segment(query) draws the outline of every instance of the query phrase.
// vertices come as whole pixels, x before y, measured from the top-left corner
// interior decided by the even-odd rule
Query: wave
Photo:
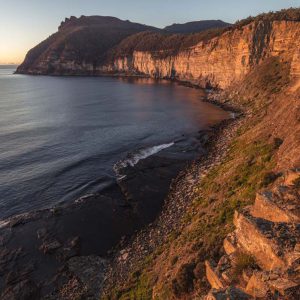
[[[127,167],[133,167],[141,160],[142,160],[159,152],[174,145],[176,143],[174,142],[170,142],[172,143],[163,144],[141,149],[128,155],[127,158],[116,163],[113,168],[119,180],[125,178],[126,176],[121,174],[121,170]]]

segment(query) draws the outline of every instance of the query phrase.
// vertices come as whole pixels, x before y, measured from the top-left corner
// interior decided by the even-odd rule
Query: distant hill
[[[125,38],[131,35],[144,31],[159,31],[161,29],[128,21],[124,21],[114,17],[98,16],[81,16],[79,18],[72,16],[61,23],[57,32],[53,34],[28,52],[24,61],[17,70],[17,73],[21,73],[35,70],[41,68],[41,62],[45,70],[41,72],[51,73],[51,69],[58,64],[73,62],[74,63],[90,63],[95,65],[101,62],[107,51],[119,43]]]
[[[210,29],[222,28],[227,27],[232,25],[232,24],[224,22],[220,20],[204,20],[202,21],[198,21],[190,22],[182,24],[175,24],[165,27],[164,30],[173,33],[195,33],[203,31]]]

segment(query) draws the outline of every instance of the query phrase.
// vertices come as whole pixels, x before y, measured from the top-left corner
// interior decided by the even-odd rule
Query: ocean
[[[138,78],[96,77],[63,77],[14,75],[15,66],[0,66],[0,220],[13,215],[50,207],[76,199],[87,194],[100,192],[116,182],[119,166],[134,165],[143,159],[167,148],[171,149],[180,137],[188,136],[217,123],[223,119],[228,118],[228,113],[200,99],[205,95],[202,90],[190,88],[168,81]]]

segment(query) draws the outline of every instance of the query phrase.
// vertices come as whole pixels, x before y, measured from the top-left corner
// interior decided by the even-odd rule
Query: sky
[[[0,0],[0,64],[13,63],[18,64],[22,62],[28,50],[30,49],[56,31],[61,21],[70,16],[93,15],[114,16],[122,19],[154,26],[161,27],[175,23],[183,23],[191,21],[213,19],[220,19],[224,21],[232,23],[239,19],[242,19],[250,15],[256,15],[262,12],[273,11],[291,7],[300,7],[300,0],[251,0],[249,1],[237,0],[130,0]]]

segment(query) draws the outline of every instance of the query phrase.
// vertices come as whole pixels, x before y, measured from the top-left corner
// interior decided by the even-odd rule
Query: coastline
[[[102,299],[111,299],[105,297],[110,297],[117,286],[119,291],[126,290],[126,285],[129,274],[135,271],[135,267],[143,264],[146,257],[154,255],[155,251],[164,245],[175,232],[180,232],[184,225],[182,221],[187,210],[192,205],[194,190],[194,184],[207,174],[209,170],[220,163],[222,159],[226,156],[230,142],[235,135],[236,130],[240,127],[245,118],[241,108],[237,106],[225,105],[219,93],[212,93],[211,97],[207,97],[206,101],[223,108],[228,111],[232,111],[236,113],[236,118],[225,120],[213,127],[212,134],[207,142],[207,154],[195,160],[178,174],[171,184],[169,193],[166,199],[162,210],[157,219],[142,230],[127,240],[122,240],[116,248],[108,265],[107,272],[105,276]]]
[[[111,82],[127,83],[126,93],[134,82],[144,83],[150,78],[159,84],[182,85],[182,92],[170,92],[169,100],[175,105],[179,99],[181,104],[162,113],[164,97],[147,87],[132,97],[138,105],[146,106],[143,95],[149,92],[156,105],[150,105],[162,116],[157,119],[152,115],[147,119],[143,112],[135,114],[144,121],[150,119],[155,128],[147,127],[146,134],[142,134],[143,125],[131,116],[135,109],[129,106],[128,115],[117,115],[109,120],[120,120],[120,126],[105,135],[100,130],[81,143],[86,149],[101,153],[101,159],[94,156],[79,168],[79,172],[66,172],[70,179],[51,177],[50,168],[41,168],[56,193],[49,204],[57,206],[12,217],[0,224],[0,298],[4,300],[15,299],[71,300],[80,299],[98,300],[161,299],[277,298],[298,299],[300,291],[300,210],[299,205],[300,193],[300,141],[299,136],[300,58],[298,54],[300,10],[292,7],[239,20],[227,29],[206,30],[192,34],[169,35],[146,25],[120,20],[112,17],[86,16],[66,18],[54,33],[31,49],[13,74],[24,74],[32,76],[16,76],[15,81],[31,81],[35,87],[38,80],[55,83],[70,81],[73,85],[63,84],[63,88],[73,94],[72,104],[89,98],[89,92],[80,86],[80,82],[91,82],[102,91],[99,81],[107,82],[110,87],[101,99],[107,99],[112,110],[122,107],[123,97],[111,97],[115,89]],[[16,189],[16,204],[28,203],[24,210],[46,207],[46,181],[40,180],[40,184],[15,184],[6,173],[18,159],[12,157],[4,167],[4,182],[11,184],[8,189],[12,194]],[[84,105],[97,113],[83,115],[86,121],[90,115],[103,122],[107,115],[106,108]],[[100,143],[106,146],[106,135],[108,142],[120,141],[119,147],[107,148],[108,156],[102,155]],[[110,185],[104,185],[101,180],[94,180],[108,162],[109,166],[105,170]],[[4,184],[3,212],[9,212],[14,203],[6,196]],[[44,191],[33,197],[25,192],[36,186]],[[53,153],[67,145],[67,137],[76,140],[68,133]],[[191,104],[201,102],[199,111],[196,106],[188,107],[189,90],[193,96]],[[142,138],[136,143],[134,131],[127,130],[127,121]],[[70,201],[90,191],[96,191],[67,204],[63,200]],[[37,97],[38,101],[50,103],[48,97]],[[215,107],[212,111],[201,109],[203,105]],[[31,169],[35,167],[30,156],[27,162]],[[3,146],[11,138],[3,135]],[[80,178],[90,183],[81,187]],[[72,157],[68,151],[62,162]],[[49,84],[50,94],[57,89]],[[77,126],[81,108],[74,121]],[[19,143],[16,152],[27,143]],[[177,125],[182,126],[183,131],[176,131]],[[111,139],[115,132],[121,137]],[[78,152],[83,154],[83,148],[78,146]],[[55,121],[55,110],[50,119]],[[70,125],[62,123],[61,129]],[[11,90],[18,96],[18,89]],[[62,120],[68,122],[67,114]],[[16,176],[23,173],[16,170]],[[193,113],[185,115],[186,110]]]
[[[169,186],[173,187],[185,171],[199,155],[206,156],[206,146],[216,131],[216,126],[211,129],[203,130],[191,137],[184,137],[183,146],[178,140],[177,153],[182,152],[182,158],[167,153],[173,146],[142,160],[135,166],[126,168],[126,178],[110,189],[101,194],[87,195],[68,205],[33,212],[13,217],[7,220],[5,225],[0,226],[0,242],[3,249],[1,256],[4,273],[1,273],[0,284],[3,295],[15,294],[20,295],[23,289],[15,290],[17,283],[24,282],[25,292],[30,293],[34,299],[36,293],[46,296],[48,291],[53,291],[59,289],[67,282],[70,276],[83,277],[81,263],[87,259],[84,264],[91,272],[88,278],[97,278],[97,283],[91,281],[95,287],[89,286],[89,291],[95,295],[99,296],[107,267],[113,261],[120,246],[127,244],[134,234],[156,223],[155,218],[160,214],[164,200],[169,193]],[[5,279],[6,271],[15,273],[13,280]],[[37,285],[36,276],[42,271],[43,275]],[[100,264],[103,271],[99,273],[99,268],[95,267]],[[57,277],[57,281],[50,280],[53,276]],[[141,190],[140,186],[146,186],[146,190]],[[108,228],[109,223],[113,228]],[[11,254],[7,257],[8,250]],[[21,270],[17,266],[21,265]]]

